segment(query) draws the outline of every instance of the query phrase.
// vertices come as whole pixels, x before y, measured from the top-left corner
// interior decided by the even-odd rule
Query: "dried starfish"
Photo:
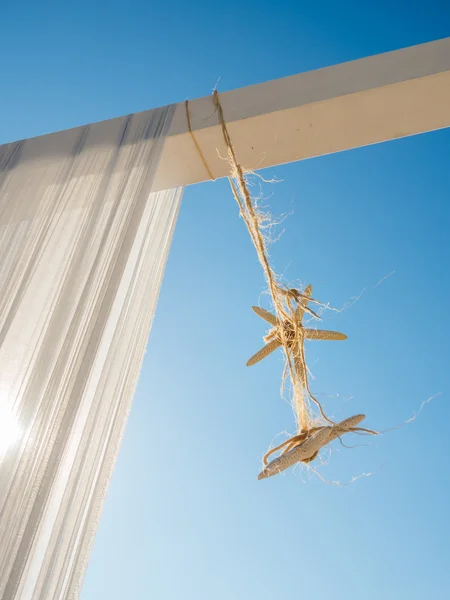
[[[283,338],[287,340],[287,345],[293,352],[297,372],[298,372],[302,381],[306,381],[306,375],[302,359],[301,361],[302,353],[296,338],[296,331],[300,331],[302,340],[306,339],[317,340],[343,340],[348,339],[346,335],[338,332],[303,328],[302,321],[307,306],[308,300],[311,296],[312,292],[312,286],[308,285],[298,301],[298,306],[294,314],[295,321],[288,319],[281,321],[273,314],[261,308],[253,306],[253,311],[259,316],[269,323],[273,327],[265,338],[266,345],[247,361],[247,366],[252,366],[270,354],[279,347],[283,345]]]
[[[290,467],[299,462],[311,462],[318,454],[321,449],[335,439],[348,432],[354,432],[363,431],[374,434],[376,432],[357,427],[364,419],[366,415],[361,414],[348,418],[341,422],[331,426],[318,427],[295,437],[298,438],[304,436],[305,440],[296,445],[276,458],[268,464],[258,476],[259,480],[270,477]],[[294,437],[291,442],[294,442]]]

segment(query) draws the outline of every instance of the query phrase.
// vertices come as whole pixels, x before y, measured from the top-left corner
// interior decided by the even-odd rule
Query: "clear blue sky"
[[[276,433],[293,428],[291,409],[279,399],[280,356],[276,355],[250,370],[244,362],[260,346],[264,325],[250,310],[263,288],[262,276],[230,192],[223,181],[186,189],[142,375],[86,578],[81,600],[211,600],[266,600],[283,597],[346,600],[450,598],[448,431],[450,327],[446,312],[450,290],[450,130],[430,134],[273,169],[283,182],[268,188],[274,213],[293,212],[273,253],[276,269],[313,286],[315,296],[338,307],[366,287],[366,292],[350,310],[327,317],[326,326],[347,332],[349,340],[339,345],[313,344],[307,354],[316,379],[312,386],[336,417],[365,411],[368,426],[382,429],[405,421],[432,393],[443,392],[414,423],[350,451],[337,447],[323,476],[346,481],[362,472],[376,471],[347,488],[329,486],[298,471],[261,482],[256,480],[262,454]],[[0,3],[0,143],[208,94],[219,77],[222,91],[450,35],[450,4],[442,0],[423,2],[277,1],[173,2],[6,2]],[[395,269],[395,274],[374,290],[375,283]]]

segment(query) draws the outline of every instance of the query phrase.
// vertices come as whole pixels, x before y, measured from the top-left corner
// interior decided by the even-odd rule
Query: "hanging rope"
[[[278,279],[269,262],[265,238],[260,226],[262,219],[258,209],[253,201],[247,185],[246,174],[238,160],[226,124],[217,89],[213,96],[219,118],[231,168],[230,185],[244,221],[257,252],[258,258],[264,272],[273,306],[278,320],[287,325],[278,328],[281,344],[284,349],[286,358],[286,369],[291,381],[293,390],[293,405],[300,434],[309,430],[317,420],[308,406],[307,395],[319,409],[321,417],[329,423],[334,422],[325,415],[320,402],[313,396],[309,387],[305,357],[303,331],[296,318],[295,311],[307,298],[297,290],[285,290],[278,283]]]
[[[321,404],[312,393],[309,385],[304,346],[304,339],[341,340],[346,339],[345,335],[335,332],[303,328],[302,319],[305,312],[318,319],[318,315],[307,306],[308,302],[321,303],[311,298],[312,290],[310,285],[303,291],[283,286],[268,260],[268,240],[264,231],[271,225],[270,218],[261,211],[249,191],[247,176],[251,171],[245,170],[239,162],[228,130],[218,92],[214,90],[213,97],[228,155],[230,170],[229,180],[232,192],[257,253],[258,258],[263,270],[275,315],[258,307],[252,309],[262,318],[271,324],[272,328],[265,339],[266,345],[247,362],[248,366],[254,364],[279,347],[283,347],[285,358],[285,367],[283,373],[282,390],[287,377],[291,383],[292,393],[291,400],[297,423],[298,433],[275,448],[268,451],[264,457],[264,469],[259,478],[264,478],[275,474],[299,461],[307,463],[314,459],[322,447],[334,439],[348,432],[376,434],[371,430],[357,427],[365,415],[357,415],[338,424],[334,423],[325,413]],[[192,131],[187,101],[186,108],[189,130],[202,160],[209,173],[209,168]],[[277,452],[281,454],[269,464],[268,458]]]

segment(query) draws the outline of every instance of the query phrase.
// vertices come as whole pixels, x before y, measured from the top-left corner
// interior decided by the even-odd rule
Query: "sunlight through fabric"
[[[182,195],[181,189],[150,193],[174,107],[167,107],[0,147],[0,468],[0,597],[12,600],[47,600],[78,597],[103,504],[138,379]]]

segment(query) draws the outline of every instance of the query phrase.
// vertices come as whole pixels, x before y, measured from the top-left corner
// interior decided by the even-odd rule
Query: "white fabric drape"
[[[44,600],[77,598],[144,354],[181,197],[181,189],[149,194],[173,111],[168,107],[0,147],[0,597],[4,600]]]

